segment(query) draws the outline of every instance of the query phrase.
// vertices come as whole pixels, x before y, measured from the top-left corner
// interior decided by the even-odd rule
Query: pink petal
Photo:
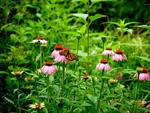
[[[104,64],[105,66],[105,70],[107,71],[111,70],[109,64]]]
[[[123,55],[123,59],[127,60],[127,58],[123,53],[122,57]]]

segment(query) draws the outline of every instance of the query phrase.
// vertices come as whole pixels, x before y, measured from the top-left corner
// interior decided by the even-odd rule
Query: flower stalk
[[[19,96],[19,81],[16,77],[17,81],[17,90],[18,88],[17,93],[17,97],[18,109],[19,113],[21,113],[21,109],[19,99],[20,99]]]
[[[88,14],[87,21],[87,61],[88,59],[87,66],[87,74],[89,74],[89,34],[90,20],[89,18],[90,14],[90,8],[89,10],[90,4],[88,0],[87,13]]]
[[[98,101],[97,112],[95,113],[99,113],[100,112],[101,100],[103,88],[105,80],[105,78],[103,78],[104,74],[104,68],[102,71],[102,80],[100,93]]]

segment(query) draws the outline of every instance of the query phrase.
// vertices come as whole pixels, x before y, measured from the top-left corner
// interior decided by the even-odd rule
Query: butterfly
[[[71,61],[75,60],[79,61],[79,59],[73,54],[69,52],[71,51],[63,51],[62,50],[61,55],[64,55],[67,60]]]

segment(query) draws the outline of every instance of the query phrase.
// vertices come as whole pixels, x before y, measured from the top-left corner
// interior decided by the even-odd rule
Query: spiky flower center
[[[112,50],[112,48],[108,47],[107,46],[106,50]]]
[[[56,45],[54,49],[57,50],[63,50],[63,46],[61,45]]]
[[[45,65],[48,66],[52,66],[53,64],[53,62],[45,62]]]
[[[44,38],[43,37],[39,37],[36,39],[40,40],[44,40]]]
[[[143,73],[148,73],[148,69],[144,68],[141,69],[143,69]]]
[[[116,50],[116,54],[123,54],[123,51],[121,50]]]
[[[39,105],[34,105],[37,107],[35,108],[41,107],[40,103]]]
[[[82,76],[87,77],[90,75],[85,74]]]
[[[107,64],[109,62],[107,60],[103,59],[99,61],[101,62],[99,63]]]
[[[66,48],[68,49],[63,49],[63,51],[70,51],[70,49]]]

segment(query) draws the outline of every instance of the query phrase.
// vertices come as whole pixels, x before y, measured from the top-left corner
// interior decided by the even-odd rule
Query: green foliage
[[[148,73],[149,75],[150,49],[150,36],[149,32],[150,28],[149,21],[149,13],[148,0],[135,0],[131,1],[127,0],[123,0],[119,1],[115,0],[42,0],[32,0],[34,1],[25,0],[17,1],[3,0],[0,5],[0,24],[1,28],[0,51],[0,67],[1,65],[0,74],[1,84],[0,92],[1,92],[0,96],[2,100],[0,104],[0,108],[2,112],[25,112],[29,113],[34,112],[43,113],[89,113],[104,112],[109,113],[138,112],[145,112],[150,110],[145,107],[141,102],[146,100],[149,105],[150,91],[150,85],[148,80],[138,81],[136,77],[132,77],[135,75],[137,67],[144,67],[148,69]],[[51,55],[56,45],[63,45],[64,48],[69,48],[71,53],[78,57],[79,61],[72,61],[66,64],[64,69],[63,64],[60,62],[56,63]],[[123,60],[118,62],[112,60],[112,56],[105,56],[101,54],[106,47],[111,47],[114,52],[117,50],[123,50],[123,54],[127,55],[127,61]],[[54,66],[57,67],[56,73],[50,75],[37,72],[43,66],[45,61],[52,61]],[[106,73],[106,71],[102,77],[102,71],[94,69],[101,59],[108,59],[111,70]],[[32,42],[38,37],[43,37],[49,43],[46,45],[42,45],[38,42],[36,43]],[[38,107],[43,101],[45,105],[42,109],[36,108],[31,108],[30,105],[37,103]],[[89,73],[90,79],[86,79],[82,76],[87,73],[87,63],[89,66]],[[116,78],[121,72],[124,76],[121,80]],[[103,78],[105,80],[102,93],[100,93]],[[102,96],[100,100],[100,111],[98,111],[98,103],[100,94]],[[88,47],[87,40],[87,36],[89,36],[89,55],[87,55]],[[23,70],[23,74],[12,74],[12,72],[19,72]],[[110,79],[118,80],[114,83],[110,83]],[[140,104],[136,104],[138,100]]]

